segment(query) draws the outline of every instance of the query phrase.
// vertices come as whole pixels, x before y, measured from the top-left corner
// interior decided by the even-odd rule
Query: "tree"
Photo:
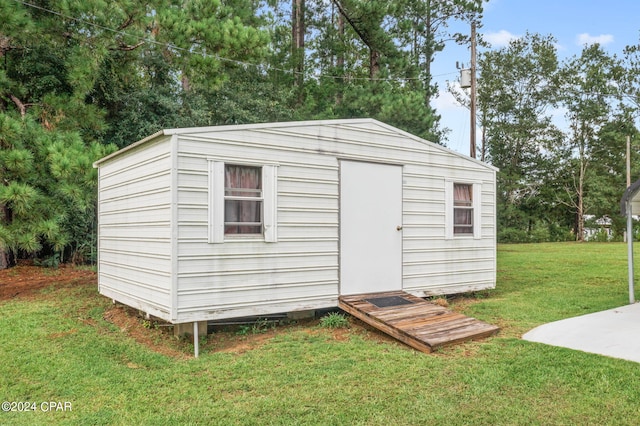
[[[478,107],[483,113],[483,125],[486,129],[487,149],[487,160],[500,169],[498,173],[498,225],[502,233],[514,229],[530,233],[538,220],[549,223],[557,221],[548,215],[555,210],[556,201],[543,197],[550,178],[554,176],[554,166],[557,147],[561,145],[562,133],[552,121],[552,107],[558,103],[558,61],[554,37],[528,33],[521,38],[511,41],[507,47],[482,53],[478,61],[480,72],[478,90]]]
[[[598,143],[592,147],[590,166],[587,171],[585,190],[585,205],[590,206],[589,213],[597,218],[608,217],[612,220],[612,229],[615,235],[621,236],[626,229],[626,219],[620,215],[620,200],[626,188],[626,138],[630,138],[632,149],[631,153],[632,159],[638,158],[638,149],[637,145],[638,131],[633,123],[630,111],[621,111],[601,127],[597,135]],[[640,162],[631,160],[631,176],[638,176],[640,172]]]
[[[95,229],[93,201],[95,175],[90,163],[114,148],[109,143],[122,147],[162,128],[314,118],[373,117],[438,143],[441,136],[439,117],[428,103],[435,91],[430,79],[429,63],[450,37],[446,30],[448,21],[480,16],[481,0],[404,0],[396,4],[382,1],[338,0],[317,3],[300,0],[244,1],[115,0],[107,3],[72,0],[29,3],[0,0],[0,124],[3,130],[0,154],[0,269],[8,263],[8,253],[35,257],[56,253],[61,257],[84,256]]]
[[[395,33],[404,49],[410,51],[411,63],[423,80],[425,101],[428,104],[437,92],[437,88],[433,84],[431,72],[431,64],[435,58],[436,54],[444,50],[447,42],[454,41],[458,43],[470,43],[469,34],[453,33],[449,32],[449,24],[453,21],[465,22],[470,24],[472,21],[481,22],[483,10],[483,0],[402,0],[394,3],[394,14],[398,21]]]
[[[292,38],[291,47],[292,51],[291,55],[294,62],[294,66],[293,70],[295,77],[295,83],[298,90],[298,96],[297,103],[301,104],[303,100],[304,67],[305,47],[305,0],[292,0],[292,4],[291,8],[292,12],[291,20],[292,34]]]
[[[259,29],[256,4],[239,1],[212,2],[159,0],[152,3],[135,0],[118,0],[113,2],[51,1],[44,6],[0,0],[0,12],[4,16],[0,26],[0,118],[7,127],[0,155],[0,267],[6,266],[10,253],[30,256],[56,252],[61,258],[66,255],[81,256],[95,230],[95,173],[90,164],[113,148],[99,144],[112,138],[122,146],[163,127],[210,124],[212,117],[206,96],[222,85],[243,60],[263,58],[268,40],[266,33]]]
[[[366,2],[351,0],[332,0],[342,15],[359,38],[361,42],[365,44],[369,52],[369,78],[374,79],[378,76],[381,66],[381,55],[393,57],[398,54],[397,49],[390,35],[384,28],[384,21],[389,13],[389,4],[385,2],[374,1],[370,2]]]
[[[561,91],[564,105],[567,111],[566,115],[569,125],[568,149],[572,157],[564,164],[571,172],[572,178],[569,184],[565,186],[566,196],[562,201],[575,211],[576,240],[584,241],[584,220],[591,207],[584,202],[590,200],[586,195],[588,184],[588,170],[594,157],[594,153],[603,142],[600,138],[602,129],[612,119],[613,103],[618,93],[619,82],[623,74],[622,68],[616,58],[609,56],[597,43],[584,48],[580,56],[571,58],[563,66]]]
[[[9,265],[9,255],[14,258],[21,253],[32,255],[43,250],[61,260],[67,255],[76,260],[86,260],[92,250],[91,241],[85,237],[95,232],[96,175],[91,165],[94,161],[112,151],[110,147],[95,142],[87,144],[82,141],[78,132],[62,131],[53,132],[46,129],[29,114],[22,118],[13,114],[0,113],[0,126],[2,133],[0,144],[0,173],[2,180],[0,187],[0,247],[4,252],[4,267]]]
[[[623,51],[622,66],[625,71],[620,79],[620,94],[623,104],[623,108],[627,109],[630,115],[630,119],[634,121],[638,119],[638,110],[640,107],[640,42],[639,44],[626,46]]]
[[[65,252],[80,255],[79,239],[83,240],[94,231],[87,222],[77,221],[85,212],[91,219],[94,215],[92,198],[95,192],[91,162],[110,150],[94,141],[104,130],[104,116],[98,108],[85,103],[86,94],[94,84],[100,59],[109,46],[115,49],[123,48],[127,40],[118,37],[108,40],[76,20],[70,20],[43,9],[13,2],[1,1],[0,6],[3,16],[0,31],[2,46],[0,53],[0,125],[2,129],[0,148],[0,267],[6,267],[17,254],[33,255],[41,250],[64,257]],[[88,17],[96,10],[91,5],[81,2],[64,2],[59,9],[60,14],[77,13]],[[123,17],[116,7],[110,16],[115,20]],[[106,19],[103,14],[94,14],[96,20]]]

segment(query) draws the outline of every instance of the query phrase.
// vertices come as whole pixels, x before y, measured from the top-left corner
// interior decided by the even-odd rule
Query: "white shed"
[[[94,163],[99,170],[98,280],[100,294],[175,324],[256,315],[335,307],[341,295],[401,290],[421,297],[494,288],[496,277],[496,168],[372,119],[344,119],[162,130]]]

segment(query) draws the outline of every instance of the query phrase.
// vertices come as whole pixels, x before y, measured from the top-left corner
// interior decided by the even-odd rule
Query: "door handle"
[[[398,225],[396,228],[397,231],[401,231],[403,228],[403,226],[402,225]]]

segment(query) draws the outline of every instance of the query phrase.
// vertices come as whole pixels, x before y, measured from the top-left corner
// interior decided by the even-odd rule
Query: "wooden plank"
[[[463,326],[442,328],[434,330],[424,330],[420,333],[415,333],[417,337],[424,339],[430,342],[434,345],[438,345],[448,341],[456,341],[462,339],[470,339],[477,335],[483,335],[490,332],[497,331],[495,327],[482,327],[475,324],[466,324]]]
[[[488,332],[482,333],[478,333],[471,336],[467,335],[461,336],[452,336],[443,337],[439,339],[431,339],[430,342],[432,342],[434,350],[442,347],[449,346],[470,341],[483,339],[495,335],[497,331]]]
[[[494,326],[434,304],[402,291],[343,296],[339,298],[339,307],[354,316],[400,341],[418,350],[428,353],[440,347],[483,338],[496,334],[500,329]],[[366,300],[394,296],[400,297],[413,303],[394,306],[379,307]]]
[[[395,307],[379,308],[376,311],[376,315],[381,318],[393,318],[394,316],[398,316],[402,317],[411,315],[413,313],[420,315],[432,315],[434,316],[446,313],[448,310],[440,306],[424,302],[419,304],[405,305]]]
[[[339,307],[354,316],[368,324],[382,331],[400,341],[416,349],[426,353],[432,352],[432,348],[428,344],[417,339],[414,339],[402,333],[397,329],[374,319],[353,308],[348,304],[339,301]]]
[[[435,318],[433,317],[414,318],[410,320],[406,320],[393,322],[393,325],[408,332],[414,330],[419,333],[419,331],[427,328],[430,330],[437,330],[454,328],[453,324],[457,320],[468,320],[472,322],[476,321],[475,319],[467,317],[458,313],[452,313],[439,316]]]

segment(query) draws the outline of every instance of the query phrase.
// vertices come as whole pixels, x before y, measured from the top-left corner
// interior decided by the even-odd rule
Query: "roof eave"
[[[120,155],[152,140],[160,136],[168,134],[166,130],[161,130],[136,142],[112,153],[112,154],[106,156],[100,159],[93,163],[93,167],[96,168],[101,164],[107,161],[116,156]]]
[[[637,180],[626,189],[621,199],[621,215],[626,217],[627,213],[627,203],[630,202],[632,203],[636,200],[634,200],[640,191],[640,180]]]

